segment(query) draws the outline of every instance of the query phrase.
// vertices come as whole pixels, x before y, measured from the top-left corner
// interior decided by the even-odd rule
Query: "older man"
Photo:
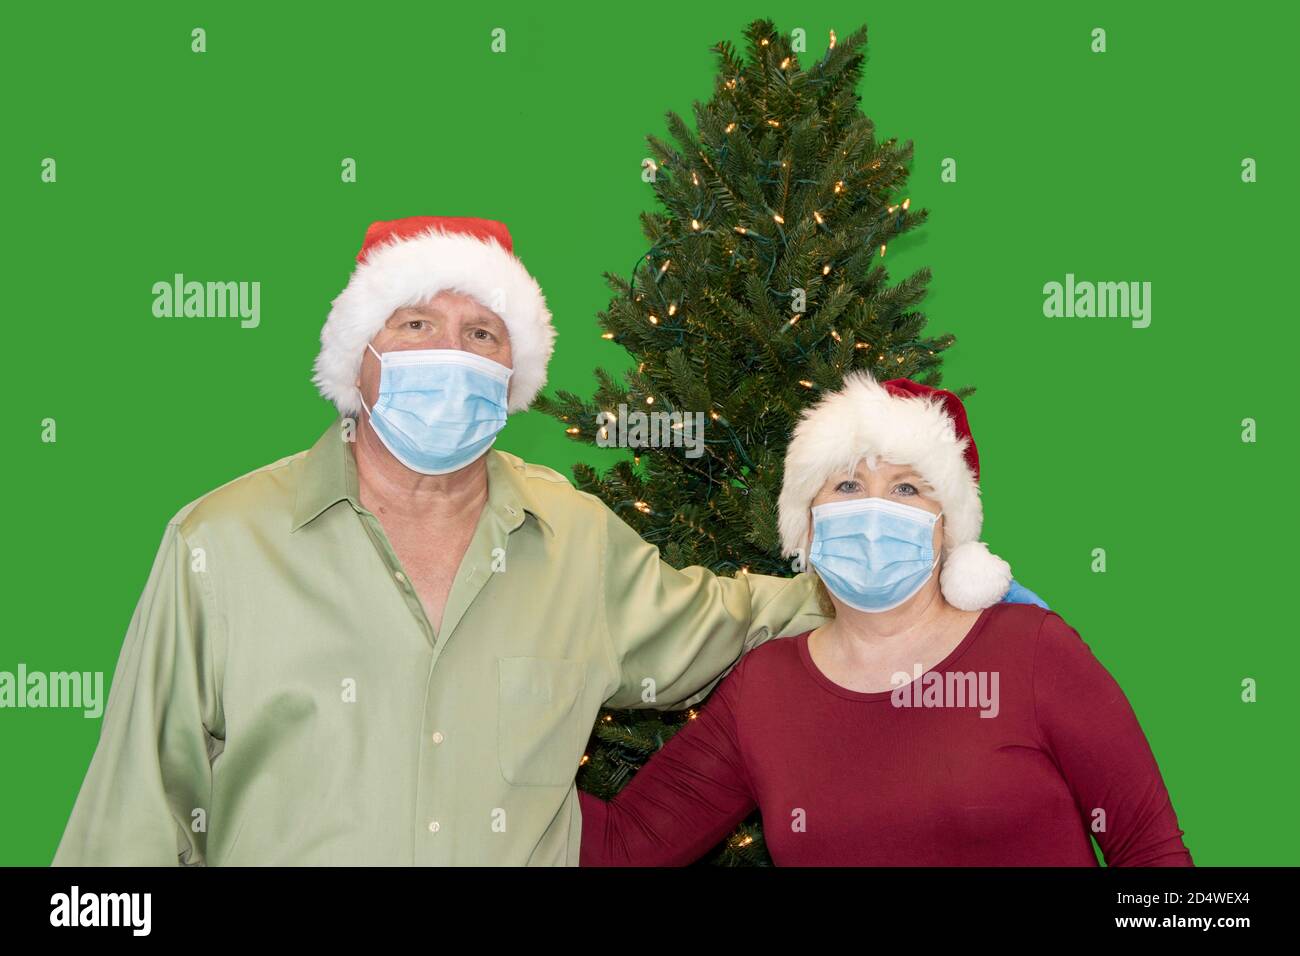
[[[805,631],[822,621],[811,576],[718,578],[702,569],[674,570],[597,498],[577,491],[561,475],[490,448],[508,413],[527,408],[544,383],[555,334],[541,289],[515,256],[504,225],[477,219],[418,217],[371,225],[352,276],[326,322],[314,380],[341,413],[314,446],[228,483],[183,508],[168,525],[117,665],[99,744],[54,861],[58,864],[578,864],[581,826],[574,776],[600,706],[678,708],[699,701],[747,648],[772,637]]]
[[[527,408],[543,384],[555,334],[541,289],[514,255],[505,226],[485,220],[420,217],[371,225],[353,275],[326,322],[314,380],[341,413],[311,448],[232,481],[183,508],[169,523],[121,652],[97,749],[55,858],[55,864],[578,864],[580,826],[574,776],[600,706],[677,708],[700,700],[749,645],[807,629],[821,620],[809,578],[716,577],[702,569],[674,570],[598,499],[575,490],[563,476],[489,447],[509,412]]]

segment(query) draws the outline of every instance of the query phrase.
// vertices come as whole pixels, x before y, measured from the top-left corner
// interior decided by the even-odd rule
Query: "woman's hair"
[[[836,616],[835,606],[831,598],[829,591],[819,575],[814,571],[816,593],[820,610],[824,616],[831,618]]]

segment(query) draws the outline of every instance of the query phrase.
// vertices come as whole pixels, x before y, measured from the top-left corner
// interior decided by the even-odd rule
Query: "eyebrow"
[[[434,310],[424,303],[420,304],[403,306],[394,311],[406,311],[428,316],[435,315]]]
[[[473,320],[483,323],[496,323],[506,329],[504,320],[482,305],[483,311],[475,315]],[[438,315],[437,311],[427,303],[423,303],[415,305],[405,306],[398,310],[405,310],[432,317]]]
[[[932,487],[928,481],[917,471],[909,469],[892,476],[889,480],[890,484],[910,480],[910,483]],[[853,480],[857,480],[856,472],[848,476]]]

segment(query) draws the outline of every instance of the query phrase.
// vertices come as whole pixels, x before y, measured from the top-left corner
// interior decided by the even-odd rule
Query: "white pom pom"
[[[1006,594],[1012,579],[1011,569],[1006,561],[990,553],[985,543],[976,541],[957,546],[944,560],[940,578],[942,594],[950,604],[962,610],[981,610],[996,603]]]

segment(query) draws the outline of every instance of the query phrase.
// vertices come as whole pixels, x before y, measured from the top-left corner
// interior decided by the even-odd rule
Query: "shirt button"
[[[436,744],[442,743],[444,739],[444,735],[440,732],[435,731],[432,735],[432,741]]]
[[[435,820],[436,821],[432,821],[428,824],[428,828],[431,833],[436,833],[440,830],[440,826],[439,822]]]
[[[397,571],[394,576],[397,581],[404,583],[406,582],[406,577],[402,571]]]

